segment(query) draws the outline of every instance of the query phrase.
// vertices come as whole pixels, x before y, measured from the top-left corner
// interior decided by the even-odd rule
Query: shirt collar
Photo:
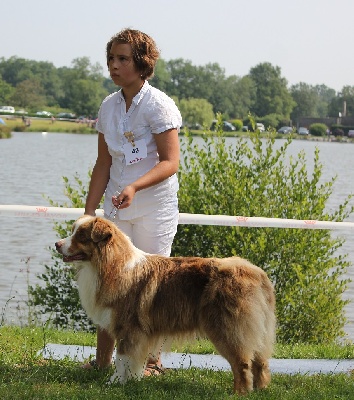
[[[146,82],[145,80],[144,84],[141,89],[135,96],[132,101],[135,105],[139,104],[139,103],[149,89],[150,87],[150,85],[147,80]],[[121,89],[118,91],[117,102],[120,103],[123,101],[125,101],[122,91],[122,89]]]

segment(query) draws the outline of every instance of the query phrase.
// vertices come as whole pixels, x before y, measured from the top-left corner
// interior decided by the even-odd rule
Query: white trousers
[[[157,209],[150,213],[141,217],[129,220],[119,220],[119,209],[114,218],[109,218],[128,236],[129,236],[135,246],[145,252],[152,254],[157,254],[166,256],[170,256],[173,240],[177,230],[179,214],[177,201],[161,206],[157,205]],[[105,217],[108,218],[107,214]]]

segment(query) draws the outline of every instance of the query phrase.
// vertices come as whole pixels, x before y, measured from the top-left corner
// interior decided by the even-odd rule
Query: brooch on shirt
[[[134,147],[136,146],[135,144],[135,140],[134,133],[130,131],[129,132],[125,132],[124,135],[130,144]]]

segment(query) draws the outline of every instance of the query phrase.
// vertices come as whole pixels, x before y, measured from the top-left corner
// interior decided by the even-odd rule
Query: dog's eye
[[[77,235],[77,240],[82,243],[85,243],[89,241],[90,239],[90,237],[85,231],[81,230],[79,232],[78,230],[76,237]]]

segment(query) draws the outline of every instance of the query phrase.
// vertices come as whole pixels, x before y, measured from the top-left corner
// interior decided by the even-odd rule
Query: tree
[[[336,94],[335,90],[330,88],[325,85],[316,85],[315,88],[318,97],[316,107],[317,111],[317,115],[320,117],[326,117],[330,116],[329,111],[329,107],[331,103],[332,99],[334,99],[336,95]]]
[[[99,64],[91,65],[89,58],[85,57],[73,59],[72,68],[63,67],[59,69],[59,75],[63,83],[64,93],[63,97],[60,100],[60,107],[69,109],[78,114],[96,116],[101,102],[106,97],[109,92],[104,88],[104,78],[102,74],[102,68]]]
[[[197,98],[203,98],[210,102],[213,105],[215,113],[222,89],[221,85],[225,78],[224,70],[216,63],[210,63],[203,67],[202,66],[196,67],[189,61],[181,59],[177,59],[175,60],[171,60],[166,63],[168,74],[170,77],[170,81],[166,88],[167,93],[171,96],[175,96],[180,99]]]
[[[342,104],[346,103],[346,112],[347,116],[354,116],[354,86],[344,86],[342,89],[340,96],[339,96],[342,102]]]
[[[295,121],[301,117],[317,117],[317,111],[316,107],[318,98],[315,88],[312,86],[303,82],[297,84],[292,86],[290,90],[292,97],[296,104],[291,114],[291,118]]]
[[[183,99],[179,101],[179,107],[184,123],[191,125],[199,124],[203,126],[209,127],[214,117],[213,109],[211,104],[207,100],[203,99],[195,99]]]
[[[158,59],[154,72],[154,76],[149,80],[150,84],[155,87],[164,92],[168,92],[169,90],[169,86],[171,82],[171,76],[169,71],[167,67],[167,63],[162,59]]]
[[[249,76],[245,76],[237,80],[235,84],[233,96],[232,101],[234,109],[232,115],[239,118],[245,118],[250,112],[253,108],[254,103],[256,98],[256,86],[252,80]]]
[[[295,103],[290,94],[287,87],[287,82],[285,78],[281,77],[281,71],[280,67],[274,67],[269,63],[262,63],[250,69],[249,77],[254,81],[256,89],[256,97],[255,102],[251,111],[254,114],[259,117],[269,114],[277,114],[281,115],[285,118],[288,119],[295,105]]]
[[[97,114],[101,103],[104,97],[106,97],[107,93],[103,88],[100,82],[94,81],[87,79],[80,79],[72,81],[66,104],[69,109],[78,114],[95,117]]]
[[[1,58],[0,63],[0,74],[6,82],[14,87],[19,83],[25,80],[32,79],[34,75],[31,70],[31,66],[33,65],[33,62],[25,59],[14,56],[6,60],[3,58]]]
[[[4,105],[9,103],[11,96],[12,95],[14,90],[12,86],[0,78],[0,104]]]
[[[47,104],[45,94],[45,92],[38,79],[34,79],[23,80],[22,82],[18,83],[10,99],[14,105],[23,108],[30,108],[34,109],[43,107]]]

